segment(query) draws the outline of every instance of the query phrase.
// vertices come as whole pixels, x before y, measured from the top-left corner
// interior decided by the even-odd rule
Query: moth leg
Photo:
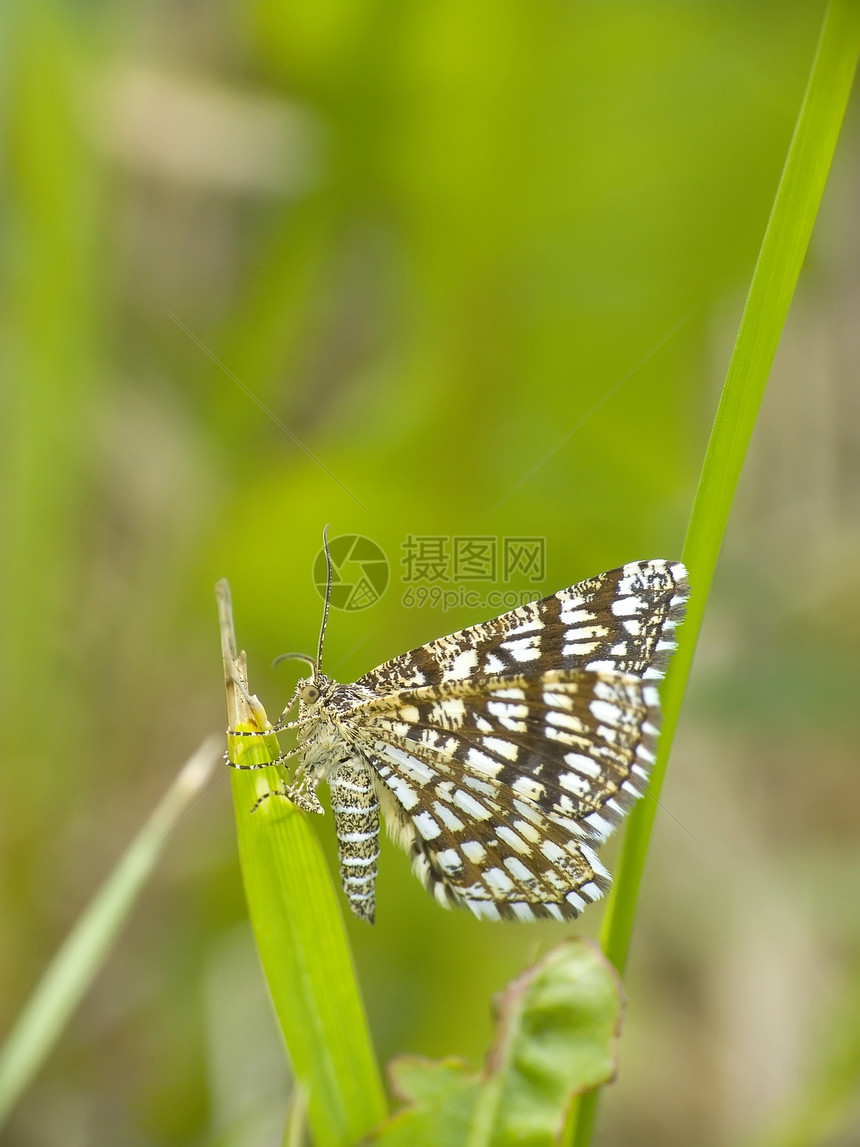
[[[267,762],[250,764],[239,764],[231,760],[228,751],[224,755],[224,759],[227,765],[233,769],[249,771],[263,769],[278,765],[291,758],[296,756],[301,752],[301,748],[297,747],[279,755],[279,756]],[[243,734],[238,734],[228,729],[228,735],[233,736]],[[261,736],[266,735],[261,733],[255,733],[246,735]]]
[[[304,811],[323,815],[324,810],[315,793],[312,789],[306,787],[306,777],[299,784],[291,786],[284,782],[281,789],[269,790],[261,795],[251,809],[252,814],[265,800],[271,797],[283,797]]]
[[[251,813],[255,812],[260,805],[266,800],[271,797],[283,797],[288,798],[288,793],[285,791],[287,786],[284,785],[283,789],[268,790],[260,796],[251,808]]]
[[[298,721],[280,723],[280,719],[275,724],[264,730],[258,731],[234,730],[228,728],[227,732],[229,736],[262,737],[271,733],[275,733],[300,728],[302,723]]]

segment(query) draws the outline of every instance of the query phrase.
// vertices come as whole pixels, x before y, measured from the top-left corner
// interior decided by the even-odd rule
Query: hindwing
[[[532,677],[525,675],[456,681],[404,690],[360,704],[347,717],[379,782],[384,813],[395,837],[412,852],[415,871],[442,902],[465,904],[480,916],[528,918],[549,916],[561,919],[576,915],[588,900],[598,899],[610,881],[593,850],[642,792],[653,760],[659,717],[657,689],[632,675],[600,670],[571,669]]]

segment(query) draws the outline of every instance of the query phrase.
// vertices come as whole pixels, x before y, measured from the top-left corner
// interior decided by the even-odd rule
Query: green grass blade
[[[621,972],[625,968],[646,856],[668,760],[709,591],[737,485],[767,381],[810,237],[833,157],[855,71],[860,40],[860,1],[830,0],[806,90],[751,283],[705,459],[682,555],[689,570],[692,593],[687,621],[679,633],[679,648],[663,687],[664,724],[658,756],[649,788],[654,798],[641,801],[631,814],[603,926],[602,941],[608,957]],[[575,1140],[570,1125],[568,1141],[582,1147],[588,1144],[596,1106],[596,1092],[581,1101]]]
[[[689,570],[692,593],[687,619],[679,635],[679,648],[663,688],[664,726],[658,759],[650,785],[651,793],[659,795],[708,595],[739,478],[775,354],[808,244],[836,145],[854,75],[860,43],[860,3],[856,0],[833,0],[828,7],[812,70],[754,273],[709,443],[683,550],[683,559]],[[606,952],[619,970],[624,970],[645,856],[657,807],[655,800],[644,800],[634,810],[625,839],[616,887],[604,921],[604,940]]]
[[[266,978],[297,1081],[303,1093],[313,1141],[322,1147],[355,1143],[386,1117],[386,1104],[337,895],[321,848],[306,815],[282,798],[267,799],[252,815],[251,810],[262,791],[279,786],[279,769],[233,773],[233,792],[241,863],[249,913]],[[244,656],[237,656],[227,583],[218,586],[230,726],[235,729],[266,729],[267,723],[261,705],[248,694]],[[279,752],[275,736],[231,739],[231,753],[244,764],[265,763]]]
[[[209,738],[186,763],[115,868],[77,922],[44,975],[0,1052],[0,1128],[4,1124],[13,1106],[36,1074],[57,1040],[71,1014],[98,973],[120,928],[131,910],[140,891],[153,869],[169,833],[178,823],[191,801],[201,790],[219,756],[217,741]]]

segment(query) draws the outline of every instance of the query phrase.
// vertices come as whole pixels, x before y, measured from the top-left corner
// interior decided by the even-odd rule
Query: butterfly
[[[465,906],[481,919],[571,919],[606,892],[612,879],[595,852],[646,787],[654,760],[661,716],[657,687],[673,651],[690,590],[683,564],[659,559],[629,563],[489,620],[429,642],[380,665],[351,684],[341,684],[322,673],[322,650],[330,605],[331,561],[323,534],[329,574],[317,655],[286,654],[310,665],[272,731],[295,731],[298,745],[269,764],[299,758],[293,779],[260,798],[283,796],[307,812],[323,813],[316,787],[328,782],[344,892],[355,915],[374,922],[381,812],[390,836],[410,853],[414,872],[440,904]]]

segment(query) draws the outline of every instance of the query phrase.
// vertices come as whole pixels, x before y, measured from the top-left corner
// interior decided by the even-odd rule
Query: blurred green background
[[[225,723],[213,583],[227,575],[255,689],[275,714],[294,685],[296,666],[268,667],[286,649],[314,650],[322,605],[311,575],[323,528],[372,538],[389,557],[392,582],[381,601],[359,612],[332,611],[326,669],[349,681],[387,658],[493,611],[404,606],[403,546],[408,536],[545,537],[545,577],[509,583],[542,594],[633,558],[677,557],[728,352],[815,46],[821,2],[578,3],[573,0],[379,0],[219,3],[7,0],[0,15],[2,130],[0,485],[2,796],[0,807],[0,1030],[7,1029],[70,925],[190,750]],[[819,1143],[860,1142],[856,1079],[860,1057],[860,784],[857,777],[860,500],[858,137],[856,108],[850,115],[744,478],[718,576],[658,822],[628,980],[629,1002],[619,1080],[605,1097],[598,1144],[746,1143],[826,1076]],[[277,1144],[290,1085],[246,921],[227,784],[184,821],[111,961],[8,1129],[13,1145]],[[348,920],[378,1051],[480,1056],[490,1039],[490,998],[564,927],[486,924],[438,909],[409,874],[406,856],[384,845],[376,927]],[[316,825],[333,859],[331,817]],[[596,933],[599,907],[580,926]]]

